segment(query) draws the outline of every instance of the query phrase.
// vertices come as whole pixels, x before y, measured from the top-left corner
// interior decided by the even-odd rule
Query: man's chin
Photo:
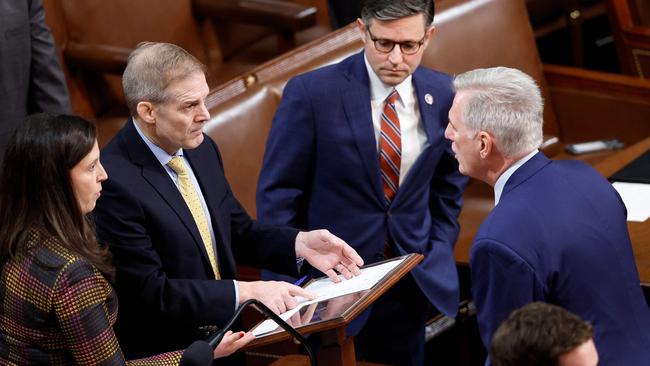
[[[460,164],[460,161],[459,163],[458,170],[462,175],[469,176],[469,172],[466,170],[464,166]]]
[[[403,81],[408,77],[408,73],[404,72],[387,72],[389,71],[382,73],[380,76],[380,80],[384,83],[388,85],[393,86],[400,84]]]
[[[201,134],[197,136],[197,137],[187,141],[187,142],[186,146],[182,147],[185,149],[193,149],[197,147],[203,142],[204,138],[204,136],[202,132],[201,133]]]

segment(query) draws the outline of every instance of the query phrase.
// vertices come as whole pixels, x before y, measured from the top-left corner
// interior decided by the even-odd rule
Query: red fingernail
[[[239,332],[239,337],[242,338],[243,338],[245,333],[242,331]]]

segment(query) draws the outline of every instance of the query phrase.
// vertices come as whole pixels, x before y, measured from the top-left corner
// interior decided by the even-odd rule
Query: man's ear
[[[484,131],[480,131],[477,136],[480,145],[479,154],[481,159],[487,159],[492,154],[494,147],[494,141],[492,136],[488,133]]]
[[[137,104],[137,113],[140,120],[148,124],[155,124],[154,108],[153,103],[142,101]]]
[[[426,40],[427,42],[431,40],[431,38],[435,35],[436,31],[436,27],[432,25],[427,29],[427,30],[425,34],[426,36]]]
[[[435,26],[431,25],[427,30],[426,28],[425,34],[424,41],[422,45],[422,49],[426,49],[428,46],[428,45],[436,31],[436,30]]]

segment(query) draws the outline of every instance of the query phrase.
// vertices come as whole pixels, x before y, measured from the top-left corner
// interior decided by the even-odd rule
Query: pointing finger
[[[290,286],[289,291],[290,295],[294,296],[300,296],[310,300],[315,299],[317,296],[301,287],[293,285],[288,285]]]

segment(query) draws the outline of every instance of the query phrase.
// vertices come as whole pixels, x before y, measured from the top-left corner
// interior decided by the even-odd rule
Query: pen
[[[308,275],[306,275],[302,277],[295,282],[294,285],[299,286],[304,282],[305,282],[306,279],[307,281]]]

